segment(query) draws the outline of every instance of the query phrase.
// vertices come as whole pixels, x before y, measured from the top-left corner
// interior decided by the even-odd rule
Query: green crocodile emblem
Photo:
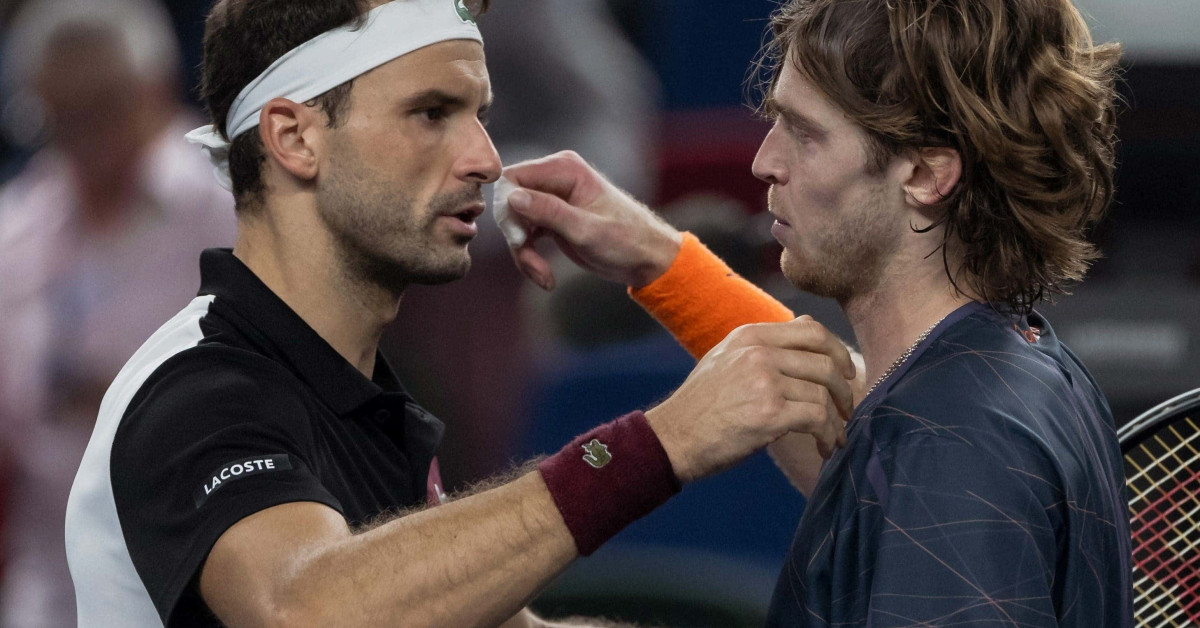
[[[476,23],[476,21],[470,10],[466,7],[465,0],[454,0],[454,5],[460,19],[465,23]]]
[[[596,439],[592,439],[589,443],[581,446],[586,453],[583,457],[584,461],[594,468],[598,469],[607,465],[613,459],[606,445]]]

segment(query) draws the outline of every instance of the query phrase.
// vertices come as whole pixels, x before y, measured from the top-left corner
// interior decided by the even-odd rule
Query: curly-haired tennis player
[[[1093,44],[1081,15],[1068,0],[790,0],[773,15],[771,42],[759,68],[769,72],[762,112],[773,122],[752,168],[769,185],[774,237],[783,245],[782,271],[797,288],[839,300],[862,348],[869,388],[848,429],[848,445],[823,466],[808,436],[788,436],[768,449],[810,500],[777,583],[769,626],[1020,626],[1123,627],[1132,624],[1130,535],[1121,456],[1107,402],[1086,370],[1033,307],[1081,278],[1096,255],[1085,234],[1111,202],[1114,170],[1114,82],[1119,46]],[[649,212],[604,181],[576,155],[563,154],[505,169],[505,178],[526,189],[507,196],[513,212],[535,237],[513,250],[519,266],[543,287],[553,281],[531,242],[551,232],[572,258],[604,276],[630,284],[636,297],[700,357],[727,331],[749,321],[786,320],[792,314],[734,276],[693,238],[674,233]]]

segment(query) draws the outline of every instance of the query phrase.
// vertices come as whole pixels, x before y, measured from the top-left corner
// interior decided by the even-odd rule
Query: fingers
[[[856,374],[856,368],[848,350],[844,343],[822,325],[808,316],[802,316],[792,321],[784,323],[766,323],[746,326],[740,329],[742,342],[823,354],[831,358],[837,371],[846,379],[853,379]]]
[[[845,379],[853,379],[856,373],[856,367],[845,344],[820,323],[808,316],[802,316],[792,321],[769,326],[776,329],[765,330],[771,334],[778,334],[776,347],[806,350],[828,356],[834,361],[835,366]]]
[[[587,212],[571,205],[557,196],[534,190],[518,189],[508,196],[509,208],[519,216],[521,222],[551,231],[571,243],[577,243],[583,236],[594,217]]]
[[[503,176],[520,187],[545,192],[569,200],[583,184],[591,182],[595,175],[589,165],[577,154],[572,151],[564,151],[546,157],[513,165],[504,169]]]
[[[836,448],[844,446],[846,441],[843,421],[835,416],[829,416],[830,409],[822,404],[787,400],[784,405],[782,417],[790,432],[809,434],[814,438],[819,453],[825,459],[831,457]]]
[[[522,274],[546,291],[552,291],[555,285],[555,279],[549,263],[535,248],[536,242],[548,232],[567,242],[575,242],[582,238],[592,216],[572,206],[556,196],[534,190],[517,189],[508,198],[509,209],[530,232],[522,246],[509,249],[515,263]]]
[[[798,431],[811,434],[822,444],[828,445],[830,449],[844,446],[846,442],[845,428],[846,424],[839,409],[833,403],[827,388],[814,382],[785,378],[778,384],[786,401],[802,404],[806,404],[806,408],[797,408],[797,410],[810,410],[794,419],[800,422],[791,424],[792,431]]]
[[[854,406],[854,391],[849,378],[854,378],[855,367],[844,344],[822,326],[809,318],[805,317],[789,323],[750,325],[738,329],[730,339],[734,346],[743,345],[738,351],[758,360],[760,367],[768,367],[791,378],[819,384],[825,390],[830,402],[845,419],[851,417]]]
[[[849,419],[853,412],[854,404],[854,394],[851,381],[845,378],[833,359],[825,354],[790,350],[779,350],[776,358],[779,371],[797,384],[811,382],[826,395],[825,399],[796,399],[811,401],[827,401],[840,414],[841,418]]]

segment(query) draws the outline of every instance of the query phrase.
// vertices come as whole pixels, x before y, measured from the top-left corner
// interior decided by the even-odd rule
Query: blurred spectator
[[[44,136],[48,143],[0,193],[0,363],[0,458],[13,468],[3,545],[7,572],[0,588],[0,627],[9,628],[63,627],[75,624],[74,596],[65,556],[63,526],[67,496],[105,390],[122,365],[161,323],[171,317],[195,294],[199,278],[196,258],[203,247],[232,245],[234,220],[231,195],[218,187],[205,155],[184,143],[183,134],[198,123],[176,103],[178,49],[162,7],[147,0],[42,0],[28,4],[14,20],[5,51],[4,75],[10,98],[5,121],[26,140]]]

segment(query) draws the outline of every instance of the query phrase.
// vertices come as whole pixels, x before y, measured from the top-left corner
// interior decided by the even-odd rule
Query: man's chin
[[[472,264],[470,255],[464,243],[461,252],[452,259],[441,260],[440,263],[419,269],[411,276],[411,281],[416,284],[433,286],[447,284],[465,278],[469,272]]]
[[[434,286],[442,285],[454,282],[462,279],[466,277],[469,271],[470,265],[468,264],[464,269],[439,273],[432,273],[420,276],[414,278],[413,283],[421,285]]]
[[[810,292],[808,286],[813,282],[813,274],[809,263],[785,248],[781,254],[780,265],[781,270],[785,278],[796,288],[803,291]]]
[[[352,267],[352,273],[362,280],[379,286],[398,294],[402,293],[406,287],[413,284],[434,286],[448,283],[461,279],[467,275],[471,266],[471,258],[464,245],[455,250],[434,252],[427,250],[423,254],[405,256],[401,255],[365,255],[357,258]]]
[[[850,287],[838,281],[829,273],[806,260],[798,259],[785,250],[781,260],[781,269],[784,276],[793,286],[799,290],[819,297],[836,299],[840,301],[848,297],[851,291]]]

